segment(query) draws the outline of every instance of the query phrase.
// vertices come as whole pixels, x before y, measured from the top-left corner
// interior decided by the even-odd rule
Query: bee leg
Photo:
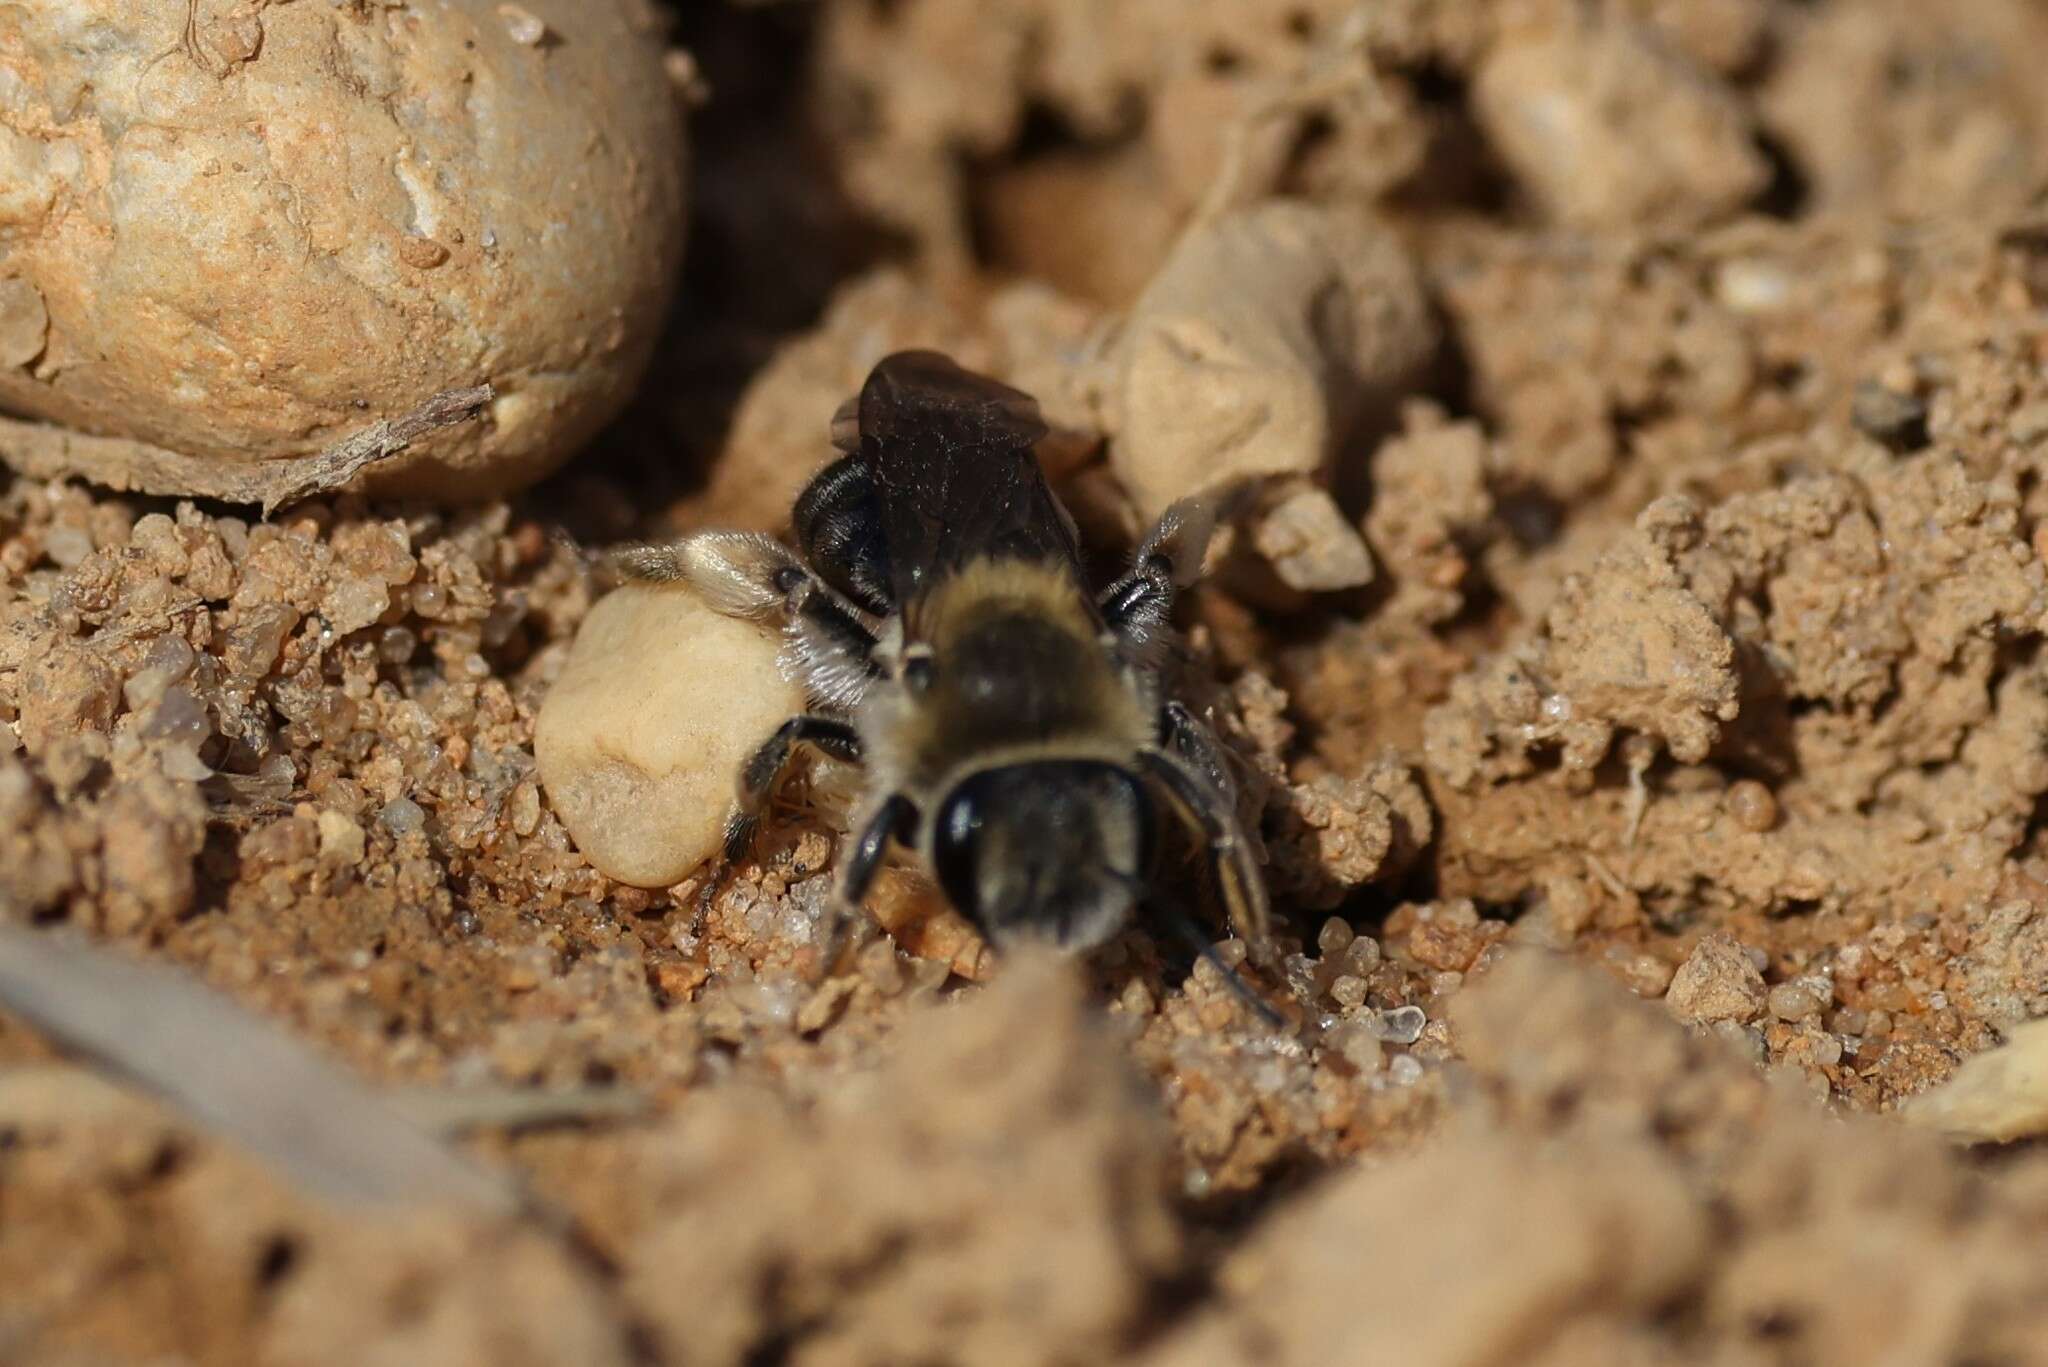
[[[877,639],[852,606],[782,544],[761,534],[706,530],[670,542],[625,547],[610,552],[602,562],[609,577],[624,582],[687,586],[717,612],[744,620],[782,623],[787,637],[786,658],[811,695],[829,708],[850,709],[882,671],[873,658]]]
[[[1098,602],[1108,627],[1119,637],[1135,645],[1144,645],[1166,628],[1178,590],[1191,585],[1198,577],[1219,520],[1230,513],[1239,501],[1239,490],[1231,489],[1188,497],[1171,505],[1140,544],[1130,570],[1105,591]]]
[[[1226,807],[1235,810],[1238,800],[1238,784],[1232,768],[1233,755],[1221,743],[1210,726],[1195,716],[1184,702],[1169,699],[1160,710],[1160,744],[1192,769],[1220,794]]]
[[[714,610],[729,616],[755,620],[771,620],[789,608],[793,590],[811,576],[788,549],[767,535],[720,530],[697,532],[670,541],[620,547],[607,552],[598,563],[603,576],[615,582],[689,586]]]
[[[735,841],[743,854],[754,826],[780,780],[799,742],[809,744],[835,759],[854,764],[862,762],[861,738],[851,724],[836,718],[807,714],[790,718],[755,749],[742,764],[738,775],[736,804],[727,826],[726,853],[734,856]]]
[[[918,817],[916,806],[903,794],[891,794],[881,802],[846,848],[837,893],[827,906],[820,963],[820,975],[828,974],[844,946],[849,925],[856,919],[892,841],[908,845],[913,837]]]
[[[1225,962],[1208,936],[1182,906],[1153,899],[1148,908],[1165,921],[1167,925],[1199,959],[1207,961],[1233,993],[1271,1028],[1283,1028],[1284,1020],[1273,1007],[1257,995],[1238,972]]]
[[[1276,957],[1271,938],[1271,913],[1265,885],[1255,859],[1252,844],[1236,818],[1228,791],[1215,787],[1178,755],[1154,747],[1139,752],[1139,768],[1154,792],[1183,826],[1200,840],[1230,926],[1244,938],[1253,961],[1266,968]]]
[[[1106,625],[1119,638],[1134,644],[1145,644],[1168,623],[1175,597],[1170,564],[1157,556],[1139,562],[1105,591],[1099,600],[1099,607]]]
[[[799,742],[812,744],[835,759],[857,764],[862,760],[858,735],[850,725],[837,719],[806,714],[788,719],[746,758],[737,774],[737,798],[726,819],[721,846],[706,873],[698,894],[690,926],[691,934],[698,933],[729,870],[750,855],[760,820]]]
[[[913,837],[918,814],[915,804],[907,797],[897,792],[886,797],[860,831],[847,853],[840,888],[840,899],[848,908],[857,909],[862,905],[892,841],[908,845]]]
[[[813,700],[832,710],[851,711],[883,672],[873,656],[878,645],[875,636],[842,601],[813,581],[792,605],[786,635],[785,657]]]

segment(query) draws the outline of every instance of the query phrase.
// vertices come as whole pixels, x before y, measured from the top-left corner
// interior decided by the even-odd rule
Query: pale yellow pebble
[[[670,887],[718,850],[742,759],[805,703],[802,691],[777,668],[777,637],[763,626],[719,615],[683,588],[627,585],[593,606],[536,721],[535,751],[546,796],[580,850],[601,873],[640,887]]]

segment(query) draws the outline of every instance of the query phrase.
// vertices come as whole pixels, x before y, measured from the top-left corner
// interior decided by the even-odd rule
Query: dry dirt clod
[[[1289,587],[1304,592],[1331,591],[1357,587],[1370,582],[1375,571],[1368,547],[1326,490],[1305,484],[1286,489],[1257,515],[1251,535],[1252,546],[1271,564],[1275,574]]]
[[[761,1096],[724,1095],[715,1106],[694,1109],[629,1151],[658,1202],[636,1196],[638,1234],[625,1246],[625,1290],[662,1350],[681,1361],[737,1362],[806,1324],[816,1307],[833,1306],[831,1321],[801,1330],[815,1360],[1019,1362],[1042,1346],[1056,1358],[1100,1362],[1137,1321],[1151,1280],[1177,1270],[1185,1253],[1168,1209],[1159,1114],[1109,1048],[1101,1021],[1081,993],[1072,965],[1047,954],[1017,953],[987,991],[963,1006],[927,1007],[882,1070],[843,1089],[807,1119]]]
[[[1746,109],[1730,92],[1632,19],[1603,11],[1596,17],[1562,18],[1549,28],[1506,35],[1480,66],[1474,77],[1473,109],[1523,185],[1553,219],[1588,227],[1688,226],[1730,214],[1765,186],[1769,170],[1756,148]]]
[[[1759,833],[1772,829],[1777,823],[1779,815],[1776,799],[1767,786],[1755,780],[1745,779],[1730,785],[1726,795],[1728,810],[1745,829]]]
[[[1435,330],[1412,265],[1392,233],[1363,213],[1274,200],[1191,225],[1121,326],[1110,407],[1112,466],[1143,517],[1153,518],[1181,496],[1252,479],[1289,479],[1297,491],[1270,506],[1265,541],[1290,580],[1304,587],[1347,587],[1368,581],[1372,563],[1361,537],[1309,483],[1327,481],[1337,445],[1362,415],[1391,412],[1436,344]]]
[[[49,322],[48,313],[42,295],[32,282],[18,278],[0,279],[0,367],[20,367],[30,365],[45,350]]]
[[[1763,1012],[1768,998],[1762,976],[1745,947],[1723,932],[1705,934],[1673,976],[1666,997],[1666,1006],[1677,1018],[1691,1023],[1748,1022]]]

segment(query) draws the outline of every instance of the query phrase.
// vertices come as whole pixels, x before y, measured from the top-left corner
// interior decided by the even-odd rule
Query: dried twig
[[[348,1203],[453,1204],[492,1214],[509,1214],[523,1205],[513,1182],[470,1162],[406,1119],[376,1093],[287,1033],[171,967],[134,960],[71,937],[0,922],[0,1005],[98,1067],[141,1085],[216,1134],[245,1146],[313,1194]]]
[[[311,456],[255,462],[238,462],[194,456],[128,438],[93,436],[52,425],[0,417],[0,459],[21,473],[43,479],[77,476],[116,490],[173,496],[193,496],[260,505],[265,516],[282,506],[340,488],[368,466],[398,454],[429,432],[470,419],[496,396],[491,384],[444,390],[400,418],[379,421]]]
[[[263,498],[263,511],[266,517],[278,506],[342,487],[366,466],[395,455],[428,432],[466,420],[492,400],[495,390],[488,384],[442,391],[413,411],[397,419],[377,422],[315,456],[296,461],[291,486]]]

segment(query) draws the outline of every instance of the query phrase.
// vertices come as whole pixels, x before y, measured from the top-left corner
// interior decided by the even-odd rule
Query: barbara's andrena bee
[[[1251,846],[1235,817],[1236,791],[1217,740],[1183,704],[1163,695],[1160,673],[1175,592],[1197,576],[1215,519],[1213,505],[1194,498],[1173,506],[1143,541],[1129,570],[1099,593],[1085,581],[1074,524],[1047,484],[1032,449],[1048,430],[1031,398],[925,351],[886,357],[832,425],[841,456],[815,477],[794,504],[793,527],[801,558],[767,535],[713,531],[613,554],[622,578],[690,585],[720,612],[784,625],[786,665],[807,689],[811,710],[786,722],[742,764],[726,857],[738,858],[796,746],[806,744],[866,770],[866,798],[842,856],[836,917],[857,909],[892,844],[919,854],[952,904],[998,949],[1028,936],[1081,952],[1105,943],[1147,909],[1212,958],[1207,939],[1154,885],[1158,851],[1175,826],[1203,852],[1228,919],[1258,960],[1269,958],[1269,904]]]

